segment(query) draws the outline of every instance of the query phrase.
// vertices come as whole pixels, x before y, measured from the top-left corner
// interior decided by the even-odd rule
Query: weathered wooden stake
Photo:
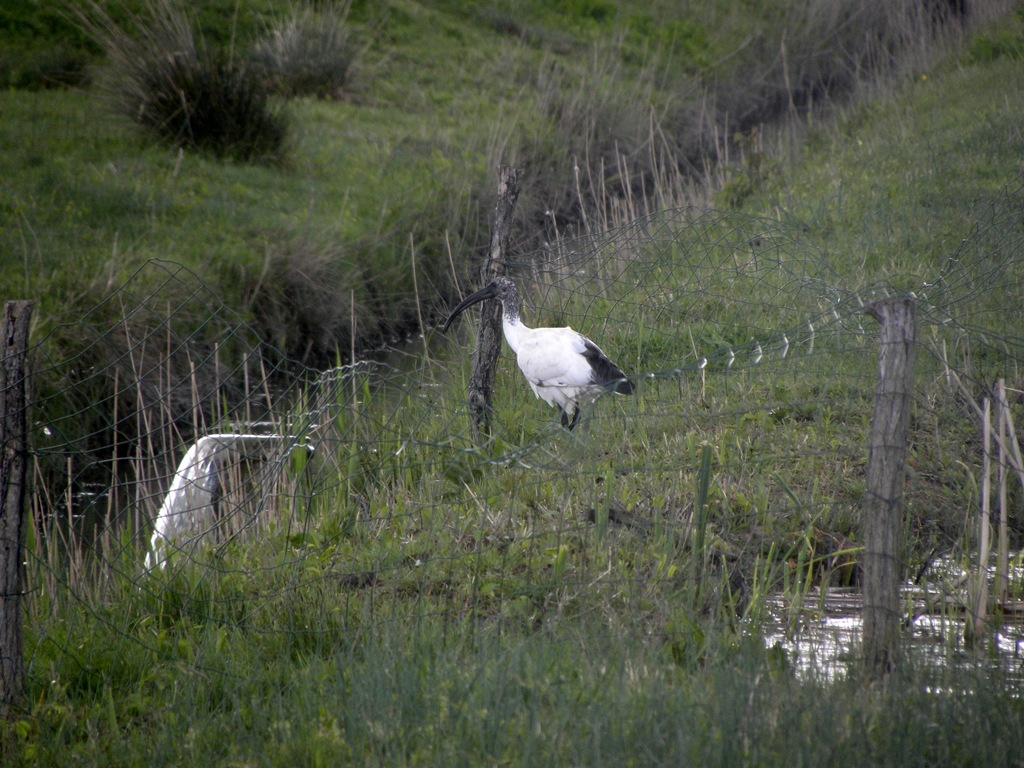
[[[979,557],[977,569],[968,591],[968,616],[965,625],[964,633],[965,641],[969,644],[981,643],[985,635],[987,624],[989,591],[988,586],[989,572],[988,567],[991,551],[991,460],[992,431],[990,399],[986,397],[983,401],[983,419],[982,432],[983,452],[980,507],[979,512]]]
[[[26,472],[26,451],[27,439],[25,358],[28,346],[29,324],[34,301],[11,301],[6,303],[0,325],[0,718],[7,719],[13,707],[20,703],[24,692],[24,675],[21,636],[21,572],[23,533],[23,507]]]
[[[998,542],[998,563],[996,587],[997,597],[1001,605],[1006,605],[1009,597],[1009,586],[1008,481],[1011,462],[1008,445],[1015,438],[1009,430],[1008,415],[1008,405],[1006,397],[1005,381],[1001,378],[998,382],[997,408],[998,418],[998,446],[999,456],[998,467],[999,519]]]
[[[881,324],[879,374],[869,440],[869,459],[863,508],[865,533],[863,649],[867,673],[876,678],[884,678],[895,669],[899,656],[899,601],[901,532],[903,513],[903,492],[910,411],[913,401],[915,345],[915,302],[908,297],[877,302],[867,308],[867,313]]]
[[[470,383],[468,401],[473,439],[478,443],[483,442],[490,434],[491,405],[493,384],[502,337],[501,320],[501,306],[499,301],[487,301],[483,305],[477,343],[473,359],[473,372]],[[499,170],[498,195],[491,238],[489,255],[482,265],[480,275],[480,285],[484,286],[505,272],[505,252],[514,211],[520,189],[519,185],[520,169],[500,165]]]

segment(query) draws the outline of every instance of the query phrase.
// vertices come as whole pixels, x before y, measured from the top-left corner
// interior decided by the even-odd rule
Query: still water
[[[799,606],[780,596],[770,597],[767,605],[769,617],[764,626],[766,647],[778,647],[784,650],[797,673],[805,677],[819,679],[834,679],[842,676],[859,661],[862,626],[862,596],[858,590],[834,588],[822,593],[816,589],[811,591]],[[1011,609],[995,620],[989,634],[979,647],[972,647],[965,641],[963,612],[952,607],[939,612],[928,609],[923,589],[907,585],[904,592],[908,621],[905,633],[904,651],[918,663],[940,667],[960,666],[991,668],[1024,683],[1024,616]]]

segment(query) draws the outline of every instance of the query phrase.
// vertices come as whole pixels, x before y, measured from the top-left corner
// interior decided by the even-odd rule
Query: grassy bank
[[[149,529],[110,524],[83,557],[66,557],[59,524],[41,502],[28,545],[27,700],[2,736],[12,764],[616,764],[1011,764],[1021,752],[1017,677],[968,652],[954,629],[942,638],[964,663],[933,668],[911,655],[888,688],[864,686],[856,658],[842,681],[802,677],[783,650],[763,647],[767,593],[783,595],[791,633],[821,618],[814,589],[837,582],[859,546],[859,508],[877,356],[859,306],[878,284],[921,292],[923,333],[907,494],[908,572],[920,569],[934,549],[968,561],[981,456],[974,413],[947,373],[961,374],[975,400],[1000,376],[1019,384],[1021,108],[1013,98],[1024,62],[1000,41],[1020,39],[1020,16],[943,61],[811,131],[803,145],[748,133],[731,165],[722,167],[720,199],[745,210],[663,212],[608,237],[559,244],[512,264],[527,291],[527,322],[570,323],[593,337],[639,381],[636,396],[599,401],[575,433],[560,430],[505,356],[496,385],[494,439],[480,449],[469,438],[464,402],[470,340],[466,330],[407,348],[401,371],[369,366],[341,370],[278,417],[317,450],[290,454],[270,481],[253,469],[221,490],[254,532],[181,554],[163,571],[143,572],[139,559]],[[199,281],[247,295],[239,314],[256,313],[250,280],[311,303],[302,286],[333,286],[322,310],[352,317],[358,282],[337,291],[338,270],[381,270],[415,316],[411,254],[421,252],[423,211],[488,209],[489,192],[467,192],[466,172],[487,189],[492,156],[477,149],[472,117],[488,110],[490,71],[534,50],[564,57],[602,30],[601,3],[581,4],[576,23],[521,25],[495,58],[473,47],[473,21],[504,31],[511,22],[482,7],[466,19],[444,4],[395,3],[387,35],[414,62],[439,45],[424,29],[439,30],[479,70],[458,70],[460,88],[442,78],[447,57],[404,79],[378,76],[363,103],[300,101],[296,152],[285,167],[231,164],[139,143],[85,94],[2,93],[6,147],[28,124],[35,140],[18,144],[9,242],[21,243],[23,288],[47,276],[45,307],[90,305],[145,256],[194,258]],[[421,296],[463,277],[439,245],[440,267],[419,273]],[[663,23],[711,61],[724,41]],[[485,239],[451,228],[455,263]],[[160,503],[160,488],[133,500],[147,521]],[[101,317],[65,329],[71,338],[103,324]],[[378,61],[381,73],[404,63],[398,54]],[[626,37],[622,50],[639,57],[637,38]],[[266,333],[304,327],[280,319]],[[436,189],[450,178],[456,203]],[[340,256],[337,242],[367,244]],[[195,282],[172,283],[185,298]]]
[[[172,257],[202,276],[218,295],[252,321],[271,345],[307,364],[328,365],[340,354],[419,330],[420,316],[431,321],[454,295],[455,280],[471,275],[486,243],[496,164],[518,164],[527,170],[512,244],[518,250],[666,205],[707,201],[709,192],[742,165],[747,132],[817,102],[850,99],[859,81],[888,80],[927,66],[945,48],[900,5],[883,21],[858,6],[847,20],[823,0],[786,30],[775,15],[727,4],[652,10],[642,3],[522,8],[512,15],[486,3],[354,3],[345,20],[356,62],[336,99],[276,98],[288,119],[289,137],[276,163],[224,163],[193,147],[167,147],[112,113],[102,85],[110,81],[99,45],[54,3],[7,12],[5,33],[14,51],[10,83],[48,85],[44,76],[30,77],[35,56],[69,49],[89,61],[87,90],[8,90],[3,96],[5,163],[3,249],[20,268],[4,275],[3,293],[38,296],[43,329],[79,317],[149,257]],[[272,3],[242,9],[216,2],[182,24],[195,26],[196,45],[242,58],[288,18],[288,5]],[[881,65],[882,51],[848,45],[842,35],[865,38],[877,20],[893,30],[877,37],[896,68]],[[105,3],[113,21],[129,33],[132,4]],[[745,184],[732,180],[732,198],[748,195]],[[823,40],[844,55],[823,55]],[[413,286],[413,263],[421,286]]]

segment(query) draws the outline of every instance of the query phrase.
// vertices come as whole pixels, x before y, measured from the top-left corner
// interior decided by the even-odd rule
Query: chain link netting
[[[479,621],[483,627],[543,627],[569,614],[644,625],[669,638],[678,602],[755,618],[765,595],[796,583],[857,585],[859,519],[877,366],[877,327],[863,309],[883,297],[913,296],[917,303],[919,354],[907,484],[908,578],[930,565],[920,552],[966,553],[972,538],[981,462],[980,426],[974,407],[1003,378],[1011,392],[1010,410],[1021,412],[1024,287],[1024,187],[1019,179],[983,212],[974,228],[927,278],[870,284],[834,264],[829,248],[798,226],[736,213],[688,209],[659,212],[612,231],[551,244],[507,263],[522,292],[527,325],[570,325],[598,343],[637,385],[634,396],[607,395],[585,409],[581,424],[571,432],[531,393],[505,347],[495,390],[491,436],[483,446],[471,440],[466,403],[474,313],[444,337],[436,329],[373,358],[323,371],[297,370],[274,352],[192,272],[170,261],[150,261],[85,317],[33,340],[32,477],[27,596],[37,629],[29,648],[33,675],[65,656],[83,671],[110,661],[103,652],[80,653],[79,635],[100,625],[125,642],[144,643],[134,626],[152,621],[151,652],[161,654],[169,628],[182,619],[257,634],[292,650],[327,643],[332,635],[437,616],[442,622]],[[39,616],[70,615],[57,631]]]

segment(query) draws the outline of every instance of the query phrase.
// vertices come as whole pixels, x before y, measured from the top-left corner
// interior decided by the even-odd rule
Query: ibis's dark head
[[[518,292],[512,280],[506,277],[499,277],[486,286],[468,296],[455,307],[443,327],[441,332],[446,332],[457,316],[471,306],[488,299],[498,299],[503,304],[503,311],[507,314],[511,313],[518,317]]]

